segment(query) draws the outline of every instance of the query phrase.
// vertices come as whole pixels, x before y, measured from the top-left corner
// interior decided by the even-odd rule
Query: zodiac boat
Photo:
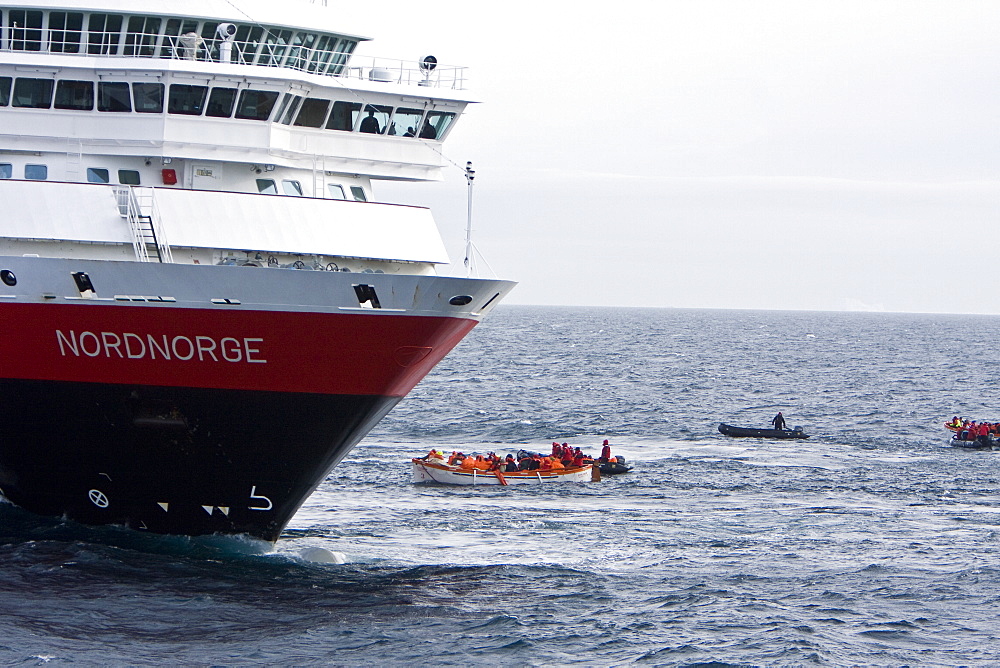
[[[345,11],[298,3],[186,0],[149,6],[115,0],[11,1],[0,7],[0,314],[0,491],[7,500],[36,513],[169,534],[243,534],[274,542],[297,509],[333,468],[514,286],[510,281],[439,276],[435,268],[449,261],[433,218],[426,208],[380,203],[372,186],[381,180],[434,181],[449,164],[440,150],[470,101],[463,68],[446,66],[431,56],[408,62],[354,56],[363,34],[345,24]]]
[[[722,423],[718,427],[719,432],[725,435],[733,437],[750,437],[780,439],[806,439],[810,436],[804,433],[802,427],[796,427],[793,429],[762,429],[734,426]]]

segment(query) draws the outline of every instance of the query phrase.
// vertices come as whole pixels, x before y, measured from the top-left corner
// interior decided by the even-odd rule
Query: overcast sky
[[[365,6],[372,38],[358,53],[414,58],[433,53],[441,63],[469,66],[470,88],[484,103],[471,107],[444,146],[445,155],[460,166],[471,159],[475,166],[474,240],[497,275],[521,282],[507,303],[681,307],[1000,313],[1000,4],[997,0],[677,1],[620,0],[612,4],[511,0],[494,3],[440,2],[426,5],[389,0]],[[466,211],[466,180],[456,166],[442,184],[375,184],[379,199],[432,206],[455,263],[462,260]]]

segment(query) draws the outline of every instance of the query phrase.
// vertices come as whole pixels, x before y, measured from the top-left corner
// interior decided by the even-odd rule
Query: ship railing
[[[356,42],[344,45],[345,40],[314,40],[315,44],[337,44],[330,48],[316,47],[286,42],[281,38],[256,42],[245,42],[201,37],[194,33],[175,35],[129,31],[123,35],[121,31],[74,31],[50,29],[31,31],[21,29],[18,34],[2,41],[0,51],[44,53],[110,58],[142,58],[226,63],[281,68],[335,77],[460,90],[464,90],[467,82],[466,68],[435,63],[431,68],[422,62],[352,55]]]
[[[128,222],[132,237],[136,260],[142,262],[151,262],[172,263],[172,252],[166,237],[155,199],[155,189],[123,185],[114,187],[115,196],[120,215]]]
[[[354,56],[349,67],[345,67],[341,76],[345,78],[367,79],[373,81],[459,90],[464,90],[466,86],[466,67],[434,65],[433,69],[427,68],[422,62],[383,58]]]

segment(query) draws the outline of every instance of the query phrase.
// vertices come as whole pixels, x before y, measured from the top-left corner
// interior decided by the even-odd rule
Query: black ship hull
[[[113,524],[164,534],[244,534],[273,543],[297,509],[343,456],[401,399],[394,397],[145,386],[7,379],[0,381],[0,489],[7,499],[27,510],[43,515],[62,516],[87,524]]]

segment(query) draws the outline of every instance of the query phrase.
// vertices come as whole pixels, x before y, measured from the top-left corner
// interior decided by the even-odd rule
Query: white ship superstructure
[[[469,102],[463,70],[426,57],[410,62],[354,58],[361,35],[318,26],[338,25],[336,9],[305,5],[267,4],[181,1],[153,13],[122,2],[5,3],[0,11],[0,315],[9,333],[0,342],[0,489],[8,499],[34,511],[169,533],[246,533],[271,540],[340,458],[514,286],[506,281],[438,277],[436,267],[449,261],[433,218],[425,208],[379,203],[372,184],[382,180],[437,180],[447,164],[440,148]]]

